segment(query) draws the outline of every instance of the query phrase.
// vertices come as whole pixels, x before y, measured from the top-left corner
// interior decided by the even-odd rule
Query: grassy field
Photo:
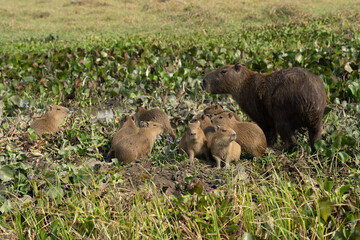
[[[22,1],[2,0],[0,7],[0,41],[7,41],[45,37],[50,34],[57,36],[61,39],[72,40],[78,40],[85,36],[94,35],[117,37],[128,34],[171,33],[183,33],[204,31],[205,36],[208,30],[232,31],[244,26],[260,26],[266,24],[276,24],[280,22],[302,21],[306,24],[308,17],[320,17],[332,15],[342,16],[341,21],[354,26],[359,24],[360,3],[356,0],[342,1],[327,0],[315,1],[282,1],[278,0],[266,1],[255,1],[247,0],[237,1],[231,0],[217,1],[148,0],[144,1],[134,0],[110,0],[106,1],[100,0],[69,0],[47,1],[36,0]]]
[[[360,67],[359,2],[354,0],[346,1],[244,1],[98,1],[94,0],[24,1],[0,0],[0,239],[356,239],[360,239]],[[300,66],[321,77],[324,82],[328,98],[322,139],[316,143],[318,153],[311,155],[307,140],[307,133],[297,133],[298,149],[292,153],[282,152],[282,144],[275,146],[274,150],[259,158],[244,156],[228,170],[214,168],[215,163],[202,160],[190,164],[177,150],[179,138],[172,142],[164,136],[157,140],[150,158],[123,167],[116,159],[106,160],[113,134],[119,126],[119,119],[126,114],[133,114],[137,105],[160,107],[167,112],[178,137],[187,127],[187,123],[213,102],[221,103],[228,110],[236,111],[245,121],[249,120],[230,97],[209,95],[199,87],[204,74],[221,65],[243,62],[249,69],[263,73],[294,66]],[[42,114],[48,104],[59,104],[67,107],[72,111],[59,132],[39,137],[29,127],[32,116]],[[107,110],[116,113],[117,118],[97,119],[93,109]]]

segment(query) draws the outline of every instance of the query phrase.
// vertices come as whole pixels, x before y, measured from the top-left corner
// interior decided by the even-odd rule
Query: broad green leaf
[[[254,240],[254,238],[252,234],[248,232],[245,232],[242,237],[242,240]]]
[[[10,181],[14,179],[15,171],[12,167],[8,166],[0,166],[0,179],[4,182]]]
[[[324,183],[324,190],[328,192],[331,192],[332,188],[333,188],[334,182],[332,179],[328,178],[327,178]]]
[[[295,56],[295,60],[299,63],[301,63],[303,59],[303,57],[301,53],[299,53]]]
[[[326,222],[332,211],[334,207],[333,203],[328,200],[328,198],[323,198],[318,200],[320,215],[322,219]]]

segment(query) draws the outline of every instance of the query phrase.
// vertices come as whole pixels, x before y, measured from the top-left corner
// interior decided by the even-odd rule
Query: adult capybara
[[[43,117],[36,119],[31,123],[30,127],[33,128],[36,133],[40,135],[47,133],[56,132],[59,128],[59,126],[63,121],[69,113],[69,110],[65,107],[60,106],[56,105],[51,105],[53,106],[47,106],[47,110]]]
[[[234,113],[230,112],[223,112],[214,116],[211,120],[214,125],[226,126],[229,127],[235,131],[237,136],[236,141],[241,147],[243,152],[248,152],[253,156],[258,157],[263,156],[266,150],[267,146],[266,138],[263,132],[260,127],[256,124],[251,122],[240,122],[235,119]]]
[[[175,141],[176,136],[172,128],[171,127],[169,117],[165,112],[157,108],[151,109],[148,110],[142,107],[137,107],[137,108],[136,112],[134,116],[137,123],[141,121],[151,121],[161,123],[164,127],[164,133],[170,135]]]
[[[315,141],[321,138],[322,126],[322,121],[327,98],[323,82],[320,77],[309,72],[301,68],[290,68],[274,72],[270,74],[262,74],[256,73],[239,64],[227,65],[213,71],[205,76],[203,80],[203,88],[208,92],[215,94],[231,94],[238,103],[241,109],[250,116],[250,118],[258,124],[266,135],[267,142],[270,146],[276,142],[278,132],[285,143],[285,149],[288,150],[296,145],[295,130],[305,126],[308,130],[312,151],[316,151],[314,145]]]

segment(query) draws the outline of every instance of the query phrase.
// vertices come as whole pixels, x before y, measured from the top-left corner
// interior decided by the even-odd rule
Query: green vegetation
[[[310,0],[284,5],[275,1],[268,5],[259,1],[244,1],[240,5],[228,0],[223,3],[199,1],[195,2],[151,1],[141,4],[137,1],[98,1],[79,1],[32,1],[33,8],[23,9],[21,1],[8,1],[0,6],[1,33],[0,66],[0,238],[5,239],[176,239],[359,239],[360,234],[360,39],[357,14],[360,7],[357,1],[335,2],[339,10],[349,10],[340,14],[326,1],[321,1],[307,10]],[[325,84],[329,102],[324,119],[324,135],[317,145],[319,154],[311,155],[306,134],[297,134],[299,149],[293,153],[271,153],[258,159],[242,159],[229,170],[217,170],[202,161],[192,164],[187,162],[184,156],[177,153],[177,142],[170,142],[164,137],[157,141],[151,159],[146,159],[124,167],[114,159],[108,163],[105,157],[110,148],[111,138],[119,124],[117,119],[97,119],[88,113],[90,108],[116,108],[118,117],[133,112],[137,105],[160,106],[170,115],[179,137],[191,118],[202,111],[209,102],[217,101],[228,109],[240,112],[236,103],[227,96],[212,96],[202,91],[200,85],[204,74],[219,66],[243,61],[249,69],[265,73],[293,66],[300,66],[321,76]],[[42,113],[47,104],[60,104],[68,107],[74,112],[63,125],[62,131],[40,138],[29,127],[30,116]],[[243,8],[244,15],[230,15],[230,10],[240,12]],[[98,25],[88,19],[101,16]],[[177,33],[170,30],[182,20]],[[165,12],[167,22],[158,17]],[[51,24],[45,27],[43,17]],[[125,5],[129,12],[120,11]],[[115,21],[123,13],[122,21]],[[108,32],[116,26],[120,30]],[[56,11],[60,7],[69,11]],[[85,29],[78,35],[78,29]]]

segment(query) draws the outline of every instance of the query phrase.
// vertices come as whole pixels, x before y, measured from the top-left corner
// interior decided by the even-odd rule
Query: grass
[[[5,42],[29,38],[41,38],[51,34],[65,40],[76,41],[90,35],[99,35],[111,37],[117,37],[130,34],[139,34],[174,33],[205,32],[209,30],[232,31],[242,26],[257,26],[297,20],[301,21],[306,17],[317,17],[333,15],[341,15],[346,23],[353,25],[359,24],[360,4],[355,0],[350,0],[345,2],[332,0],[312,1],[281,1],[277,0],[269,1],[252,1],[248,0],[238,1],[229,0],[223,1],[210,1],[152,0],[142,1],[136,0],[110,1],[96,0],[73,0],[43,1],[39,0],[19,1],[3,0],[0,9],[0,20],[1,24],[0,41]]]
[[[19,1],[1,0],[0,10],[0,239],[356,239],[360,237],[360,142],[359,117],[360,85],[359,68],[360,64],[359,1],[256,1],[136,1],[61,0],[57,1]],[[294,153],[271,153],[256,159],[243,158],[228,170],[216,170],[210,164],[200,161],[192,164],[177,152],[177,142],[170,143],[164,136],[156,142],[151,158],[126,166],[115,162],[105,163],[105,156],[110,148],[112,135],[119,124],[117,119],[95,119],[86,108],[119,109],[118,116],[135,111],[136,104],[163,108],[170,116],[179,136],[187,126],[187,122],[210,103],[217,101],[227,109],[235,111],[248,121],[235,102],[226,96],[212,96],[202,91],[200,85],[203,74],[219,66],[243,61],[249,69],[264,73],[297,65],[321,76],[326,88],[328,99],[322,140],[315,145],[320,152],[311,156],[306,134],[296,134],[299,147]],[[74,113],[66,119],[60,132],[40,138],[29,128],[30,116],[41,114],[47,104],[59,104],[69,107]]]

